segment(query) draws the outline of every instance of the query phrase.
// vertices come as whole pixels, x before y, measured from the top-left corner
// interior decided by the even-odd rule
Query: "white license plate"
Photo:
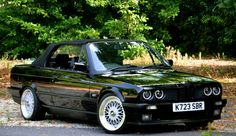
[[[173,103],[172,106],[173,112],[179,112],[194,111],[198,111],[203,110],[205,109],[205,105],[204,101],[200,101],[198,102],[193,102],[177,103]]]

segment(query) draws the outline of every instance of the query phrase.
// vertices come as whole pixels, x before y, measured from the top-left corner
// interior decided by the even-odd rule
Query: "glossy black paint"
[[[87,119],[88,115],[96,115],[98,103],[103,95],[109,92],[113,93],[119,97],[123,103],[127,116],[128,123],[135,124],[164,124],[184,122],[212,121],[216,119],[220,119],[220,115],[214,116],[213,113],[215,109],[222,110],[226,103],[226,100],[222,100],[222,93],[218,96],[205,96],[203,93],[203,88],[209,86],[216,86],[222,88],[219,82],[208,78],[185,73],[178,72],[170,68],[166,69],[161,69],[130,72],[118,72],[98,74],[91,66],[92,61],[91,56],[87,55],[88,61],[88,71],[66,70],[46,67],[46,63],[49,57],[59,46],[63,45],[84,46],[88,55],[88,51],[87,45],[93,42],[114,41],[112,40],[85,40],[81,41],[76,41],[64,42],[50,45],[47,49],[44,54],[39,57],[32,65],[19,65],[14,67],[11,72],[11,87],[8,89],[16,103],[20,103],[21,90],[25,87],[30,87],[34,89],[43,107],[50,113],[59,114],[71,117],[76,117],[82,119]],[[203,111],[176,113],[172,112],[172,102],[193,102],[195,101],[204,101],[206,104],[206,109]],[[144,90],[149,90],[154,91],[158,89],[164,90],[166,95],[164,99],[160,100],[153,99],[149,101],[143,99],[141,95]],[[142,114],[152,114],[154,120],[150,121],[142,121]],[[145,108],[149,105],[157,105],[157,110],[148,110]],[[222,105],[218,106],[214,105],[216,101],[221,101]]]

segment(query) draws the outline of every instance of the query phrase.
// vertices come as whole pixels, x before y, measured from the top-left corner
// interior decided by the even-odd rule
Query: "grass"
[[[173,67],[175,70],[194,74],[204,76],[215,79],[216,80],[222,83],[224,91],[223,95],[227,97],[235,97],[236,95],[236,85],[235,87],[236,81],[236,60],[233,59],[229,60],[225,59],[223,52],[221,56],[219,53],[216,57],[208,58],[203,58],[200,52],[197,57],[195,56],[189,56],[188,54],[182,55],[181,54],[178,50],[174,50],[173,48],[169,47],[167,47],[167,52],[166,56],[164,53],[165,58],[174,60],[174,65]]]
[[[172,59],[174,62],[173,69],[180,71],[194,74],[209,77],[214,79],[222,83],[224,90],[224,96],[236,96],[236,60],[225,60],[225,57],[223,53],[222,54],[218,53],[217,56],[214,57],[210,59],[204,59],[200,53],[196,56],[190,56],[187,54],[182,55],[179,51],[171,47],[166,47],[166,52],[167,53],[163,54],[166,59]],[[5,89],[3,89],[9,86],[9,81],[10,75],[9,75],[11,68],[15,65],[22,64],[26,64],[31,62],[31,60],[15,60],[13,61],[5,59],[7,58],[2,58],[0,61],[0,96],[6,96]],[[143,59],[127,60],[128,61],[125,63],[145,64],[150,62],[146,62],[147,58],[145,55]]]
[[[215,79],[221,82],[223,86],[224,90],[224,95],[227,96],[236,96],[236,88],[235,83],[236,85],[236,60],[225,60],[219,57],[211,59],[203,59],[199,54],[198,58],[191,56],[191,57],[186,54],[183,56],[177,51],[176,51],[171,48],[167,48],[169,53],[168,55],[164,55],[167,59],[171,59],[174,60],[174,64],[173,68],[176,70],[184,72],[191,73],[208,77]],[[6,96],[6,93],[4,92],[5,88],[9,86],[9,81],[10,75],[9,75],[11,68],[15,65],[21,64],[25,64],[30,62],[30,60],[14,60],[14,61],[2,59],[0,61],[0,96]],[[140,60],[140,62],[141,63],[144,60]],[[135,62],[135,63],[139,63],[139,62]]]
[[[208,131],[203,131],[201,134],[201,136],[214,136],[213,132],[211,131],[213,130],[206,130]],[[217,132],[215,136],[222,136],[218,133]]]
[[[5,59],[0,59],[0,69],[8,69],[9,70],[10,69],[14,66],[19,64],[23,64],[30,63],[31,60],[30,59],[22,60],[12,60],[14,61]]]
[[[223,95],[229,97],[233,96],[234,98],[236,95],[236,85],[235,87],[236,81],[236,60],[232,59],[230,60],[224,59],[226,58],[224,54],[225,53],[218,53],[217,56],[214,56],[210,58],[204,58],[203,59],[201,51],[197,56],[192,55],[191,57],[187,54],[182,55],[179,51],[171,47],[167,47],[166,50],[166,54],[162,54],[164,55],[166,59],[171,59],[175,62],[173,67],[175,70],[194,74],[204,76],[215,79],[216,80],[222,83],[224,91]]]
[[[236,85],[235,87],[236,81],[236,60],[227,60],[223,58],[217,57],[209,59],[209,58],[205,59],[201,57],[201,54],[197,57],[191,56],[191,57],[186,54],[183,56],[179,53],[174,52],[172,51],[173,54],[168,56],[164,55],[169,59],[173,59],[174,61],[173,69],[184,72],[191,73],[208,77],[215,79],[221,82],[223,86],[224,91],[223,92],[223,96],[227,98],[231,98],[231,100],[236,100]],[[20,64],[24,64],[29,63],[29,60],[17,60],[11,61],[2,59],[1,61],[0,59],[0,99],[10,98],[6,91],[6,87],[9,86],[10,76],[9,74],[11,69],[14,65]],[[222,112],[227,115],[227,116],[220,120],[223,122],[220,122],[213,124],[213,130],[217,128],[217,130],[223,130],[226,126],[228,127],[226,122],[229,120],[231,121],[234,120],[236,113],[236,106],[234,101],[231,101],[232,104],[227,107],[228,109]],[[201,133],[202,136],[209,136],[214,135],[211,130],[206,130]],[[4,123],[0,121],[0,126]]]
[[[3,97],[7,97],[7,93],[5,89],[1,88],[0,91],[0,97],[5,98]]]
[[[0,59],[0,97],[3,98],[8,98],[9,96],[7,92],[6,93],[6,88],[9,87],[10,78],[10,74],[9,74],[11,70],[12,67],[19,64],[24,64],[29,63],[30,60],[17,60],[11,61],[13,60]]]
[[[194,74],[204,76],[215,79],[216,80],[222,83],[224,91],[223,95],[226,96],[236,96],[236,85],[235,87],[236,81],[236,62],[235,60],[231,60],[211,59],[206,59],[202,60],[193,59],[189,60],[185,60],[179,61],[172,67],[176,70],[180,71]]]

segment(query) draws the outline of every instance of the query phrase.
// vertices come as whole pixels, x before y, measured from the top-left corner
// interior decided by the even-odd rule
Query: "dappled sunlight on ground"
[[[196,59],[183,59],[179,60],[177,58],[175,62],[174,60],[174,65],[183,66],[194,67],[198,66],[196,67],[203,66],[236,66],[236,61],[234,60],[227,60],[211,59],[200,59],[202,60]]]

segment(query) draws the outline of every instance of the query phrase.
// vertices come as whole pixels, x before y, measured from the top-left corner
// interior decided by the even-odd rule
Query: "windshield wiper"
[[[170,68],[170,67],[162,65],[151,65],[149,66],[145,66],[141,68],[146,69],[156,69],[161,68],[162,69],[166,69]]]
[[[145,69],[167,69],[171,68],[167,66],[160,64],[162,65],[157,65],[143,66],[128,65],[125,65],[117,67],[110,69],[108,70],[113,71],[125,71],[130,70]]]
[[[130,70],[143,68],[138,66],[132,65],[123,65],[125,66],[121,66],[110,69],[110,71],[123,71]]]

